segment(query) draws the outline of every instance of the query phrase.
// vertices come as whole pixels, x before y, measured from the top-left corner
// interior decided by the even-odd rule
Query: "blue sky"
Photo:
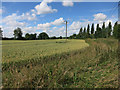
[[[101,26],[103,22],[106,22],[106,27],[110,20],[114,26],[114,24],[117,20],[118,14],[117,8],[118,10],[118,3],[116,2],[52,2],[52,0],[49,0],[49,2],[45,2],[45,0],[42,1],[44,2],[3,2],[2,5],[2,28],[4,32],[4,37],[13,37],[13,30],[19,27],[22,29],[24,35],[27,33],[36,33],[38,34],[42,32],[46,32],[51,36],[65,36],[65,25],[64,20],[66,20],[69,22],[68,25],[68,35],[72,35],[74,33],[78,33],[80,28],[82,27],[86,27],[88,23],[89,24],[95,23],[95,27],[98,22]]]

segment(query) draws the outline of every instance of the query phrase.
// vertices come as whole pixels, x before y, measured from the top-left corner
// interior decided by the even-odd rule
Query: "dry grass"
[[[21,68],[18,68],[20,67],[14,69],[12,68],[8,71],[9,70],[5,70],[3,73],[3,86],[6,87],[16,88],[21,87],[32,87],[45,88],[43,87],[52,88],[117,88],[118,86],[118,71],[117,44],[117,40],[113,39],[101,39],[95,40],[87,39],[86,42],[90,44],[90,46],[86,48],[79,50],[77,50],[75,51],[57,55],[55,58],[47,58],[45,62],[41,62],[41,64],[31,65],[33,64],[28,64],[28,65]]]

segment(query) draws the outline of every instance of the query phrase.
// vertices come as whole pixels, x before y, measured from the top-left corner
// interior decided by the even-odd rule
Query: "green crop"
[[[86,44],[84,40],[68,40],[66,44],[64,41],[66,40],[41,40],[31,41],[33,40],[29,41],[16,41],[12,40],[14,41],[2,41],[2,60],[4,64],[4,62],[8,63],[12,61],[18,61],[16,62],[23,60],[30,59],[39,58],[45,56],[47,56],[55,54],[59,54],[64,52],[68,52],[73,50],[77,50],[88,46],[87,42]],[[61,41],[60,42],[62,41],[64,43],[55,43],[57,42]]]

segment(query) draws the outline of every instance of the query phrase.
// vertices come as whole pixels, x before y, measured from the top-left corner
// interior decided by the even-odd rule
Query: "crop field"
[[[118,86],[118,60],[117,56],[118,40],[109,38],[110,39],[97,39],[75,40],[70,40],[69,39],[67,43],[63,42],[66,40],[50,40],[22,41],[3,41],[2,47],[3,51],[3,68],[2,66],[3,72],[2,71],[3,77],[3,87],[18,88],[71,88],[117,88]]]
[[[4,62],[8,63],[12,61],[18,61],[16,62],[23,60],[31,59],[36,58],[38,58],[51,55],[55,54],[59,54],[65,52],[67,52],[80,49],[89,46],[84,40],[68,40],[66,44],[65,40],[40,40],[32,41],[34,40],[28,41],[16,41],[12,40],[14,41],[3,41],[2,44],[2,60],[4,64]]]

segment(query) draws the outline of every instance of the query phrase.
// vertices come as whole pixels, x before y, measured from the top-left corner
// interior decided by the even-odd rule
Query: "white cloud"
[[[37,25],[38,29],[44,29],[49,28],[53,25],[57,25],[56,26],[64,24],[64,19],[62,18],[61,18],[54,20],[54,21],[49,23],[39,24]]]
[[[31,21],[36,20],[36,15],[34,14],[30,15],[30,13],[23,13],[20,17],[19,15],[20,19],[25,20]]]
[[[62,18],[58,18],[60,19],[57,19],[53,22],[50,23],[54,25],[59,25],[64,24],[64,19]]]
[[[35,13],[35,10],[33,9],[31,9],[31,12]]]
[[[91,21],[87,20],[83,21],[85,22],[75,21],[73,21],[73,22],[69,27],[70,30],[77,30],[81,28],[82,27],[86,27],[87,25],[93,23]]]
[[[45,32],[48,32],[46,31],[50,30],[51,26],[56,26],[64,24],[64,19],[62,18],[57,19],[52,22],[48,23],[49,22],[45,23],[36,25],[38,26],[30,27],[29,25],[29,28],[27,23],[22,21],[21,23],[21,20],[27,20],[25,19],[32,20],[30,19],[29,18],[30,14],[28,13],[20,15],[19,16],[15,13],[13,13],[13,14],[6,17],[2,19],[3,24],[4,26],[3,31],[4,29],[5,33],[4,35],[10,37],[8,36],[13,36],[13,34],[9,35],[5,34],[8,33],[13,32],[14,29],[18,27],[20,27],[22,30],[25,36],[25,33],[30,33],[31,32],[32,33],[36,31],[34,30],[41,30]],[[33,17],[36,17],[34,15],[36,14],[32,14]]]
[[[50,3],[54,1],[55,0],[43,0],[43,2],[45,2]]]
[[[13,15],[6,16],[6,17],[2,19],[2,23],[6,23],[10,21],[14,21],[19,19],[19,15],[18,17],[16,13],[11,14]]]
[[[106,15],[102,13],[100,13],[93,15],[94,17],[94,21],[99,21],[99,22],[103,21],[108,17]]]
[[[2,14],[3,10],[1,8],[0,10],[0,14]]]
[[[74,30],[79,29],[80,28],[82,23],[78,21],[76,23],[75,21],[70,25],[69,29]]]
[[[64,24],[65,24],[64,19],[62,18],[60,18],[53,21],[53,22],[41,24],[38,24],[37,27],[38,30],[43,30],[41,31],[46,32],[51,36],[55,36],[64,35],[61,33],[64,33],[63,29],[64,31],[65,29],[65,27],[64,26],[59,28],[55,26],[58,26]],[[56,27],[51,27],[54,26]],[[56,30],[57,30],[57,31],[56,32]]]
[[[21,20],[21,16],[17,16],[17,14],[15,13],[11,14],[13,15],[6,16],[6,17],[2,19],[3,28],[2,29],[4,30],[3,35],[6,37],[12,37],[13,35],[14,28],[15,30],[18,26],[19,27],[22,29],[27,26],[27,23],[25,22],[18,21]]]
[[[36,33],[37,28],[35,27],[30,27],[32,26],[23,28],[23,30],[22,30],[25,36],[26,33],[32,33],[30,34]]]
[[[42,14],[46,14],[50,13],[57,12],[57,9],[52,9],[52,7],[47,5],[47,3],[51,3],[53,1],[51,0],[50,0],[46,1],[48,0],[43,0],[40,4],[35,6],[35,10],[36,10],[38,15]],[[32,11],[33,11],[33,10],[32,9]]]
[[[84,19],[86,20],[81,20],[85,22],[76,21],[72,21],[74,22],[68,27],[68,35],[77,34],[78,34],[79,31],[81,27],[83,28],[87,26],[87,25],[93,23],[91,21]]]
[[[21,27],[25,26],[26,23],[24,22],[19,22],[19,21],[21,18],[21,16],[17,16],[17,14],[15,13],[11,14],[13,15],[6,16],[6,17],[2,19],[2,23],[8,26],[15,27],[19,26],[18,27],[20,26]]]
[[[32,33],[33,31],[34,30],[41,29],[45,31],[47,31],[51,25],[58,25],[62,24],[62,22],[63,18],[61,18],[53,22],[41,24],[39,24],[35,27],[29,27],[27,23],[24,21],[21,20],[26,20],[30,21],[37,20],[37,16],[35,15],[45,14],[50,13],[57,12],[57,9],[52,9],[52,7],[47,5],[47,4],[52,2],[54,0],[43,0],[40,4],[35,6],[35,9],[31,9],[31,11],[29,12],[24,13],[20,15],[17,15],[17,13],[12,13],[12,14],[7,16],[2,19],[3,27],[4,25],[4,30],[5,34],[4,35],[9,37],[13,36],[13,33],[11,34],[15,28],[20,27],[25,35],[26,32]],[[2,9],[0,9],[0,13],[2,13]],[[10,34],[12,35],[7,35]]]
[[[62,5],[68,7],[66,6],[71,6],[71,8],[74,4],[72,1],[68,0],[64,0],[62,3]]]
[[[33,21],[31,20],[36,20],[36,15],[34,14],[30,15],[30,13],[25,13],[27,14],[23,13],[23,14],[18,16],[16,13],[11,13],[13,14],[9,15],[2,19],[2,22],[5,23],[9,22],[10,21],[14,21],[18,20],[19,21],[24,20]]]
[[[65,34],[65,27],[64,26],[60,27],[54,27],[46,32],[51,36],[58,36],[56,37],[61,36],[65,36],[66,32]]]
[[[48,28],[52,25],[50,23],[47,23],[43,24],[39,24],[37,25],[38,29],[43,29]]]
[[[22,20],[26,20],[30,21],[31,20],[35,20],[36,19],[36,15],[34,14],[30,15],[30,13],[24,13],[21,15],[17,15],[16,13],[12,13],[12,14],[7,16],[2,19],[2,23],[4,27],[3,26],[4,33],[5,31],[4,36],[10,37],[13,36],[13,32],[15,28],[19,27],[23,30],[21,31],[28,30],[25,28],[29,28],[27,26],[28,24],[24,21],[20,21]],[[7,35],[10,34],[12,35]]]

